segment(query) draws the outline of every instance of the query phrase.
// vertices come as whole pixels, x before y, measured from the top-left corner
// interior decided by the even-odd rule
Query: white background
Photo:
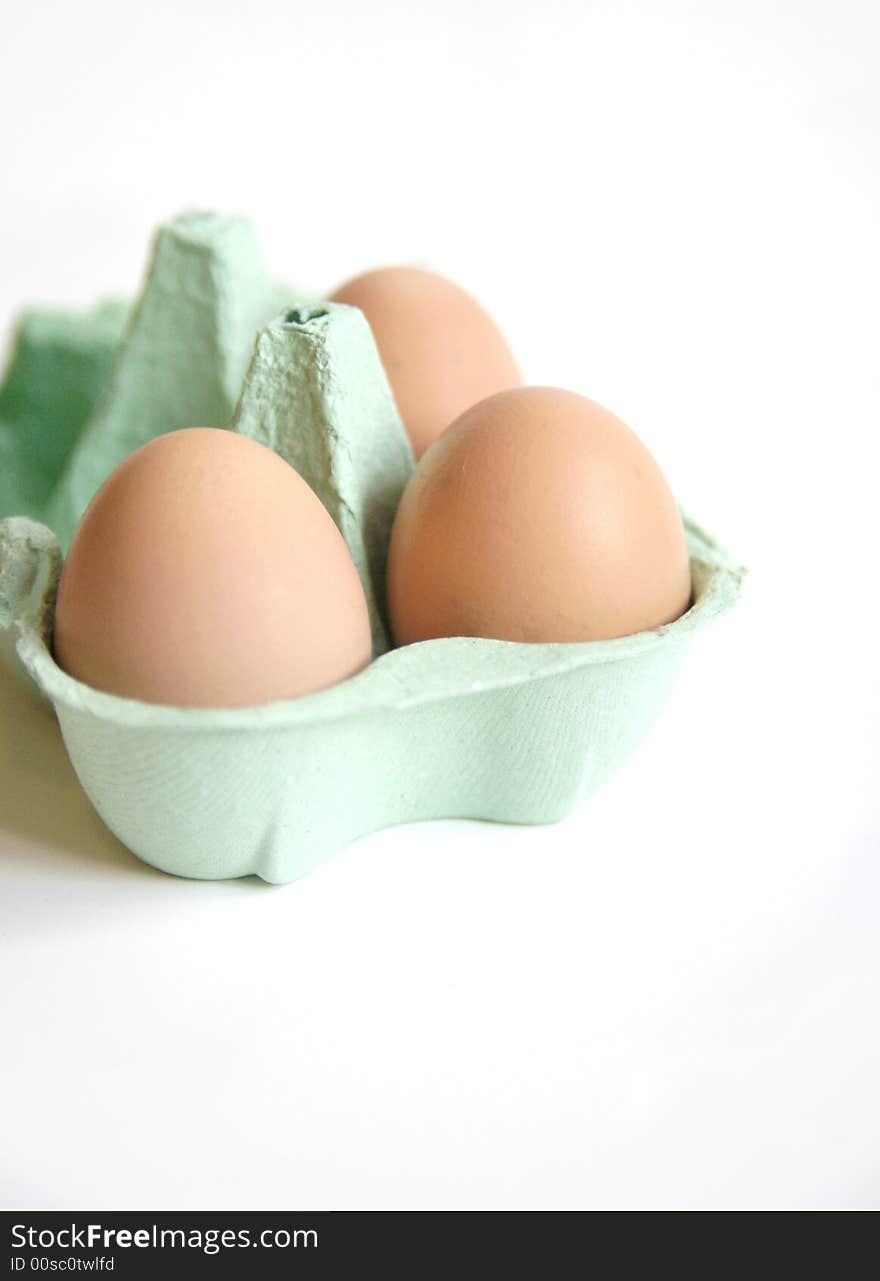
[[[682,501],[753,570],[741,609],[698,641],[671,708],[631,766],[569,821],[536,830],[453,822],[398,828],[358,842],[309,879],[288,887],[179,881],[143,867],[106,832],[77,787],[50,712],[35,709],[4,676],[0,683],[1,1203],[10,1207],[866,1207],[880,1202],[877,581],[880,24],[875,3],[527,0],[351,3],[161,0],[148,4],[16,0],[4,6],[0,42],[0,325],[27,301],[85,304],[101,294],[136,290],[153,225],[188,206],[252,214],[276,275],[325,289],[365,266],[416,260],[456,277],[483,300],[507,332],[530,380],[572,386],[610,405],[648,441]]]

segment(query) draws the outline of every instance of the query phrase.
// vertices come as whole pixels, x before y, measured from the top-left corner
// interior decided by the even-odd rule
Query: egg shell
[[[519,385],[522,380],[518,365],[497,325],[477,300],[455,283],[436,273],[419,268],[402,266],[371,270],[343,284],[331,296],[331,300],[361,308],[370,325],[401,416],[411,439],[416,457],[420,457],[453,421],[471,405],[500,390]]]
[[[372,640],[367,603],[359,575],[341,533],[314,492],[277,453],[239,433],[213,428],[190,428],[160,435],[128,456],[102,485],[79,524],[64,564],[55,606],[53,653],[60,666],[93,688],[154,703],[196,707],[245,706],[308,693],[352,676],[371,660]]]
[[[179,875],[214,879],[255,873],[270,882],[290,881],[309,871],[356,836],[394,823],[445,815],[531,823],[554,821],[588,796],[620,767],[648,731],[670,695],[685,651],[696,634],[735,603],[744,576],[714,541],[686,520],[694,593],[692,609],[669,626],[610,641],[547,645],[460,638],[431,641],[391,651],[344,683],[294,700],[223,710],[160,707],[95,691],[60,670],[49,648],[62,549],[52,531],[39,521],[16,515],[0,523],[0,625],[16,629],[18,658],[55,709],[74,768],[97,810],[117,836],[147,863]],[[316,364],[333,354],[326,366],[296,381],[323,405],[307,422],[330,445],[328,424],[357,424],[357,413],[338,415],[338,380],[345,381],[344,344],[314,343]],[[288,363],[281,352],[261,370],[259,402],[283,419],[290,390]],[[400,430],[399,422],[366,413],[359,427],[380,448],[383,435]],[[145,360],[130,371],[145,398],[161,364]],[[363,494],[364,544],[388,537],[388,526],[370,524],[370,493]],[[185,350],[190,337],[187,327],[174,328],[173,307],[162,350],[173,340]],[[233,296],[249,287],[238,279],[234,261],[226,260],[222,271]],[[193,378],[202,378],[206,359],[203,351],[189,353]],[[211,252],[222,256],[229,242],[220,235]],[[253,403],[246,379],[240,408]],[[174,289],[187,292],[185,269]],[[106,464],[97,458],[91,464],[99,475]],[[332,448],[344,451],[350,442],[337,440]],[[373,390],[364,404],[382,401]],[[375,379],[385,377],[376,357]],[[353,407],[359,393],[346,387]]]
[[[558,388],[534,386],[500,392],[465,411],[423,456],[402,497],[393,525],[387,569],[389,610],[396,644],[460,635],[530,642],[579,641],[616,638],[671,622],[688,608],[691,588],[686,539],[678,506],[658,465],[640,438],[604,407],[579,394]]]

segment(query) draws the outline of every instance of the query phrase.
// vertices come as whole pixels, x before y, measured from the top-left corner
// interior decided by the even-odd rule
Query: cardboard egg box
[[[413,456],[368,325],[358,309],[316,300],[268,279],[251,226],[241,219],[194,213],[159,229],[141,297],[133,307],[111,302],[82,315],[30,313],[21,321],[0,402],[0,626],[14,635],[15,662],[53,705],[77,777],[105,823],[141,860],[173,874],[212,879],[255,874],[272,883],[293,881],[360,835],[403,821],[467,816],[522,824],[557,821],[604,783],[637,747],[662,710],[693,635],[736,602],[743,576],[711,538],[686,518],[693,583],[693,607],[673,624],[615,640],[572,644],[531,644],[453,637],[391,649],[384,604],[385,559],[393,515],[413,466]],[[335,686],[299,698],[247,708],[193,709],[149,704],[93,690],[58,668],[51,651],[53,608],[64,551],[92,495],[120,461],[156,435],[187,426],[226,426],[266,444],[292,465],[315,491],[342,531],[364,584],[372,623],[374,660],[366,670]]]

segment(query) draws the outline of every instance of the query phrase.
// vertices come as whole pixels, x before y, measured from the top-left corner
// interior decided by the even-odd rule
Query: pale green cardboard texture
[[[687,645],[700,627],[734,604],[743,577],[708,536],[687,521],[695,596],[692,610],[670,626],[618,640],[574,645],[529,645],[465,638],[432,641],[387,652],[383,580],[389,528],[413,460],[368,328],[356,309],[284,298],[267,286],[246,223],[202,216],[174,224],[160,235],[147,285],[102,391],[92,390],[93,409],[57,474],[45,518],[57,520],[61,543],[25,502],[0,527],[0,627],[15,626],[20,661],[56,710],[69,754],[83,786],[109,827],[144,861],[179,875],[214,878],[256,874],[273,883],[297,879],[356,836],[397,822],[441,816],[468,816],[530,823],[556,820],[604,782],[636,747],[666,702]],[[157,433],[186,425],[229,424],[285,456],[321,497],[349,544],[370,602],[377,659],[357,677],[306,697],[244,709],[183,709],[150,705],[91,690],[59,669],[51,656],[52,615],[63,546],[97,486],[122,457]],[[22,416],[36,436],[53,425],[29,410]],[[90,345],[71,333],[74,363]]]
[[[410,442],[401,422],[368,325],[362,313],[354,308],[329,303],[289,310],[259,333],[233,429],[263,443],[286,459],[311,486],[335,520],[350,549],[365,588],[371,619],[375,657],[390,647],[384,608],[387,548],[391,524],[404,487],[414,466]]]
[[[252,226],[245,220],[190,213],[158,231],[145,287],[96,411],[77,442],[48,503],[44,519],[66,548],[86,506],[104,479],[131,452],[159,434],[187,426],[228,426],[237,401],[257,330],[291,300],[288,293],[268,279]]]
[[[0,514],[42,515],[61,472],[86,423],[91,418],[125,328],[129,312],[125,303],[108,301],[81,315],[42,311],[26,311],[16,327],[9,373],[0,391]]]

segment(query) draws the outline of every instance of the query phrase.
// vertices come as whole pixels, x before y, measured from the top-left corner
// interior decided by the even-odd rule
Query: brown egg
[[[688,552],[679,508],[656,462],[637,436],[608,410],[578,394],[548,387],[528,387],[497,394],[465,412],[421,459],[403,496],[393,527],[388,560],[388,605],[397,645],[443,636],[474,636],[528,642],[573,642],[617,637],[670,623],[689,607],[691,591]]]
[[[54,650],[58,664],[76,678],[97,689],[149,702],[196,707],[242,706],[289,698],[345,679],[371,660],[370,626],[363,588],[343,537],[317,497],[287,462],[259,443],[229,431],[198,427],[162,435],[130,455],[107,479],[84,514],[63,567],[55,613]]]
[[[518,386],[522,380],[518,366],[496,324],[477,301],[456,284],[432,272],[409,267],[389,267],[364,273],[342,285],[331,295],[331,300],[361,308],[370,325],[397,405],[418,459],[453,420],[476,402],[503,389]]]

